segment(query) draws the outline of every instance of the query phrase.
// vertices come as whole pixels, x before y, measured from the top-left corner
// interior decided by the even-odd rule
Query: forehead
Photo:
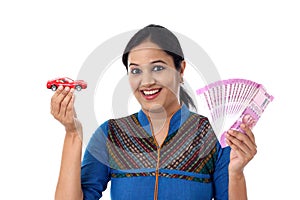
[[[164,51],[157,45],[155,43],[149,42],[148,41],[142,43],[131,50],[128,56],[128,59],[129,63],[135,63],[141,65],[150,63],[156,60],[162,60],[168,63],[173,61],[171,56],[169,55]]]

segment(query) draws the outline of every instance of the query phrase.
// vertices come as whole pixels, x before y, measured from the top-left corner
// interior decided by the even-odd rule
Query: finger
[[[226,138],[231,145],[235,147],[235,149],[239,149],[240,150],[245,154],[250,154],[251,152],[251,151],[247,144],[244,143],[243,140],[239,139],[240,138],[233,136],[237,134],[232,133],[235,131],[229,130],[227,134],[226,133]],[[242,134],[241,132],[240,134]]]
[[[56,97],[62,92],[64,87],[63,86],[59,86],[55,92],[53,96]]]
[[[226,139],[227,144],[231,147],[232,150],[235,155],[235,157],[239,160],[243,167],[246,166],[249,161],[253,158],[255,154],[250,153],[246,153],[236,145],[230,141],[231,140]]]
[[[73,94],[67,107],[66,114],[65,126],[66,130],[67,131],[74,132],[72,131],[80,132],[80,123],[77,118],[77,116],[75,110],[74,104],[75,100],[75,95]]]
[[[245,156],[249,159],[250,159],[256,155],[257,151],[257,149],[256,144],[252,142],[248,136],[240,132],[231,130],[226,134],[226,139],[227,139],[234,145],[241,150],[246,154]]]
[[[252,131],[249,127],[250,126],[244,125],[246,124],[241,124],[240,126],[243,131],[245,131],[245,132],[252,142],[255,144],[255,137]]]
[[[70,99],[67,105],[65,115],[67,116],[76,117],[75,114],[74,105],[75,97],[74,93],[74,89],[72,88],[69,93],[67,97],[65,98],[70,98]]]
[[[241,158],[245,158],[246,155],[245,152],[242,151],[238,146],[231,142],[231,140],[226,138],[226,142],[228,145],[229,147],[230,145],[231,150],[233,150],[236,156],[236,157]]]
[[[247,145],[250,148],[248,149],[254,150],[252,149],[256,148],[256,146],[255,142],[253,142],[251,138],[246,134],[244,134],[238,131],[233,130],[229,130],[228,133],[229,135],[234,137],[238,139],[240,141]]]
[[[63,118],[67,117],[66,116],[66,111],[71,99],[72,99],[73,94],[73,90],[72,89],[72,93],[69,87],[66,87],[59,97],[63,99],[62,100],[60,106],[59,116]]]
[[[62,104],[65,98],[68,94],[70,90],[70,88],[69,87],[65,87],[58,95],[55,100],[55,106],[57,106],[56,110],[58,111],[57,114],[58,115],[60,115],[61,116],[64,111],[63,107],[62,109]]]
[[[234,151],[235,157],[236,158],[238,158],[240,162],[240,163],[242,166],[240,167],[244,168],[246,165],[246,164],[252,159],[247,157],[247,154],[244,153],[246,152],[244,152],[235,145],[234,144],[229,142],[229,146],[230,146],[232,151]]]
[[[57,115],[59,113],[60,101],[58,98],[59,96],[63,91],[63,86],[59,86],[55,93],[53,95],[51,99],[51,114],[53,115]]]

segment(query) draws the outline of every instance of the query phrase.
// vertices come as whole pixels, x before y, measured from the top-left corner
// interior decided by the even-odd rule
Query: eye
[[[161,71],[165,69],[165,67],[164,66],[156,65],[158,66],[154,66],[152,70],[155,71]]]
[[[141,70],[137,68],[133,68],[132,70],[131,68],[131,74],[140,74],[141,72]]]

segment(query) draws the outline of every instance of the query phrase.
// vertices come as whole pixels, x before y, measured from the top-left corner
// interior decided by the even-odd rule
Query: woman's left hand
[[[248,163],[254,157],[257,152],[257,148],[254,135],[249,127],[244,124],[240,124],[242,129],[246,134],[233,130],[229,130],[226,136],[227,142],[227,143],[231,148],[230,159],[229,168],[228,168],[230,175],[239,174],[243,174],[243,170],[244,168]]]

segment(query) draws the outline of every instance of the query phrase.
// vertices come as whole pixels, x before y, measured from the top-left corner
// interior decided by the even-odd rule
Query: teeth
[[[145,91],[144,89],[143,93],[146,95],[152,95],[158,92],[160,90],[156,89],[158,90]]]

